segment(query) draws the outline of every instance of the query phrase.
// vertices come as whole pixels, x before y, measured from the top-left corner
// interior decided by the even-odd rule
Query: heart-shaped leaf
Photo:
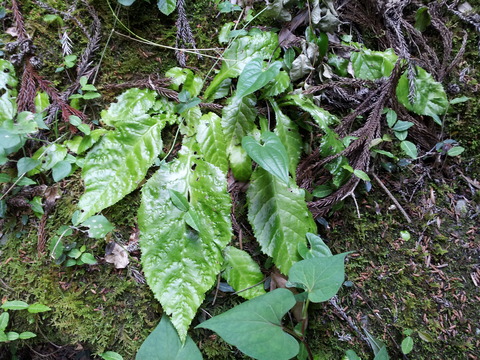
[[[235,346],[247,355],[256,359],[269,360],[287,360],[295,356],[299,351],[299,344],[293,337],[282,330],[281,319],[296,303],[294,295],[288,289],[276,289],[270,293],[260,296],[241,304],[222,314],[214,317],[200,324],[196,328],[204,328],[212,330],[219,334],[225,341]]]
[[[289,160],[287,152],[284,146],[278,136],[271,132],[265,132],[260,136],[263,141],[263,145],[259,144],[252,136],[245,136],[242,140],[242,146],[250,157],[261,167],[287,184],[289,183],[289,176],[288,172]]]
[[[201,360],[202,356],[196,345],[188,335],[184,344],[181,342],[177,332],[169,319],[166,315],[163,315],[162,319],[153,332],[149,335],[140,348],[136,356],[136,360],[172,360],[176,359],[181,360]]]
[[[289,282],[297,284],[304,288],[308,293],[309,300],[313,302],[320,302],[327,301],[337,293],[344,280],[345,273],[344,270],[344,259],[348,253],[344,253],[333,256],[323,257],[317,257],[300,261],[293,265],[289,273]]]

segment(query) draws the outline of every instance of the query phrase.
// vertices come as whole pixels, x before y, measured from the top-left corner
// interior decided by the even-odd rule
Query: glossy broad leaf
[[[276,125],[274,131],[285,147],[289,158],[289,172],[295,180],[296,174],[296,169],[298,165],[302,149],[303,143],[296,124],[287,116],[281,111],[277,103],[273,99],[270,102],[275,113]]]
[[[282,63],[277,61],[270,65],[264,71],[264,61],[260,58],[255,58],[246,65],[239,77],[236,90],[235,97],[242,98],[262,88],[276,77],[279,73]]]
[[[310,245],[310,249],[302,242],[299,247],[299,252],[301,256],[305,259],[309,259],[319,257],[324,257],[333,256],[329,248],[319,236],[312,233],[307,233],[307,239]]]
[[[141,346],[136,356],[136,360],[201,360],[202,356],[196,345],[188,335],[184,344],[182,343],[168,316],[163,315],[161,321],[153,331],[146,339]]]
[[[235,346],[245,354],[255,359],[264,360],[287,360],[293,358],[299,351],[299,344],[293,337],[283,331],[281,321],[285,314],[295,305],[296,301],[292,292],[286,289],[276,289],[276,290],[243,303],[224,313],[214,317],[200,324],[196,328],[205,328],[216,332],[227,342]]]
[[[222,127],[222,119],[215,114],[210,112],[211,113],[206,114],[201,117],[196,129],[196,134],[195,136],[205,160],[210,163],[218,167],[226,174],[228,170],[227,148],[225,138]]]
[[[114,204],[132,191],[136,189],[145,176],[147,171],[161,152],[162,148],[161,132],[166,122],[165,116],[143,118],[131,123],[123,123],[116,130],[105,135],[99,143],[88,153],[82,173],[86,190],[79,200],[78,206],[82,211],[77,220],[77,224],[98,212]]]
[[[230,216],[230,197],[226,190],[227,186],[225,174],[218,168],[202,160],[195,150],[185,145],[179,154],[178,159],[161,167],[144,186],[142,192],[142,201],[138,215],[139,228],[141,236],[140,245],[142,252],[142,265],[149,286],[167,314],[172,315],[172,322],[179,334],[182,341],[185,340],[190,323],[204,299],[204,294],[215,284],[217,275],[221,270],[223,262],[222,251],[229,242],[232,235]],[[189,212],[185,212],[177,208],[171,200],[169,190],[176,190],[189,200]],[[187,223],[192,219],[186,217],[190,212],[194,213],[196,229]]]
[[[265,292],[262,281],[264,277],[257,263],[252,259],[248,253],[229,245],[224,251],[225,269],[222,275],[227,282],[238,292],[239,291],[238,295],[246,299],[250,299],[265,294]]]
[[[364,48],[357,52],[352,52],[351,58],[352,66],[356,77],[361,79],[372,80],[390,76],[398,57],[392,49],[388,49],[382,52],[380,51],[374,51]]]
[[[306,233],[311,232],[316,232],[316,226],[304,200],[304,191],[292,183],[290,187],[261,168],[257,168],[254,172],[247,194],[248,204],[248,219],[253,228],[255,236],[265,254],[272,256],[275,264],[283,274],[287,274],[291,266],[301,259],[297,249],[300,243],[305,243]]]
[[[243,137],[251,133],[255,127],[254,122],[257,116],[257,112],[255,107],[256,103],[256,98],[253,96],[248,96],[241,99],[236,99],[222,109],[222,128],[227,141],[228,141],[233,145],[240,145],[242,141]]]
[[[244,137],[242,141],[242,146],[250,157],[260,166],[271,174],[275,176],[286,184],[289,184],[289,177],[288,172],[289,160],[287,152],[278,136],[271,132],[262,132],[261,139],[263,144],[259,144],[253,137],[249,136]]]
[[[314,104],[312,99],[304,95],[293,94],[295,95],[289,95],[283,98],[288,105],[295,105],[299,107],[303,110],[309,113],[320,128],[325,131],[330,125],[338,123],[338,118],[334,115],[323,109],[319,107]]]
[[[234,78],[240,75],[246,64],[250,62],[253,58],[258,58],[266,60],[276,57],[280,50],[278,46],[278,38],[276,34],[272,32],[262,31],[252,31],[250,35],[239,37],[232,42],[223,55],[223,62],[220,71],[215,77],[205,92],[204,97],[206,100],[210,99],[224,80],[228,78]]]
[[[345,274],[344,267],[344,260],[347,254],[345,253],[334,256],[320,257],[316,257],[298,262],[291,267],[289,274],[289,282],[293,283],[305,289],[308,293],[308,299],[313,302],[320,302],[327,301],[337,293],[344,281]]]
[[[444,90],[442,85],[434,80],[431,74],[430,74],[420,67],[416,67],[416,71],[417,73],[414,81],[415,87],[415,95],[413,105],[409,100],[409,88],[408,79],[406,73],[401,76],[396,90],[396,94],[400,103],[410,110],[420,115],[425,115],[430,116],[441,115],[445,113],[449,104]]]
[[[102,215],[97,215],[88,218],[87,220],[82,223],[82,227],[83,226],[88,228],[88,236],[92,238],[104,238],[108,233],[114,229],[114,226]]]

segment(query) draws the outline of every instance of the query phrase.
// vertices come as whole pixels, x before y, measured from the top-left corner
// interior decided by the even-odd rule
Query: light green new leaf
[[[11,331],[6,333],[7,337],[7,341],[14,341],[18,339],[19,339],[19,334],[16,332]]]
[[[348,253],[344,253],[333,256],[321,257],[316,257],[298,262],[291,267],[289,274],[289,282],[294,283],[304,288],[308,293],[308,299],[313,302],[321,302],[326,301],[333,297],[338,291],[344,281],[345,274],[344,267],[344,259]]]
[[[255,31],[251,35],[239,37],[233,41],[223,55],[224,60],[220,71],[215,77],[207,89],[204,94],[204,99],[208,100],[212,97],[216,90],[225,79],[230,78],[234,78],[240,75],[246,64],[250,62],[253,58],[258,58],[266,60],[276,57],[280,50],[278,46],[278,38],[276,34],[272,32],[262,31]]]
[[[265,294],[265,292],[262,281],[264,277],[257,263],[252,259],[248,253],[244,251],[231,246],[229,246],[224,250],[225,268],[222,275],[229,285],[233,287],[237,291],[241,291],[238,294],[247,300]],[[241,292],[249,287],[250,289]]]
[[[136,188],[145,176],[147,171],[161,152],[162,148],[161,132],[166,122],[165,116],[157,117],[138,118],[135,122],[121,124],[118,129],[105,135],[97,145],[88,153],[82,173],[86,189],[84,194],[80,198],[78,206],[81,210],[81,214],[77,220],[77,224],[84,221],[92,215],[114,204]]]
[[[304,192],[293,183],[288,187],[285,183],[261,168],[257,168],[254,172],[247,192],[248,206],[248,219],[253,228],[255,236],[265,254],[272,256],[276,265],[282,273],[287,274],[291,266],[301,259],[297,249],[300,243],[305,243],[306,232],[316,232],[316,226],[304,200]]]
[[[402,141],[400,144],[400,146],[405,153],[405,154],[414,159],[416,159],[418,155],[417,149],[416,145],[409,141]]]
[[[153,90],[133,88],[126,91],[117,97],[117,102],[111,104],[107,111],[102,111],[102,122],[110,126],[115,126],[119,123],[127,121],[132,122],[134,121],[148,118],[147,111],[151,109],[155,104],[156,94]]]
[[[361,79],[372,80],[390,76],[398,57],[392,49],[388,49],[382,52],[380,51],[373,51],[365,48],[360,50],[360,52],[352,52],[351,58],[352,66],[356,77]]]
[[[40,303],[35,303],[28,306],[27,310],[30,313],[39,313],[49,311],[51,310],[51,308],[47,306]]]
[[[296,124],[287,116],[281,111],[277,103],[273,99],[270,102],[275,113],[276,121],[276,126],[274,130],[275,134],[279,137],[286,149],[289,159],[289,172],[295,180],[296,174],[296,170],[299,160],[303,143]]]
[[[110,351],[106,351],[106,352],[98,354],[102,359],[107,360],[123,360],[123,357],[119,354],[116,352]]]
[[[415,87],[415,95],[413,105],[409,100],[409,87],[407,75],[405,72],[400,78],[396,90],[396,94],[401,104],[405,106],[409,110],[421,115],[425,115],[430,116],[441,115],[445,113],[449,104],[444,90],[442,85],[434,80],[431,74],[430,74],[420,67],[416,67],[416,71],[417,73],[414,81]]]
[[[186,212],[189,211],[189,205],[188,201],[185,196],[181,193],[177,191],[170,189],[169,190],[170,198],[175,206],[182,211]]]
[[[23,310],[28,308],[30,306],[25,302],[16,300],[14,301],[7,301],[0,306],[0,308],[4,309],[5,310]]]
[[[276,290],[243,303],[224,313],[216,316],[200,324],[196,328],[205,328],[216,332],[227,342],[235,346],[245,354],[255,359],[266,360],[287,360],[296,356],[299,351],[299,344],[293,337],[283,331],[281,321],[285,314],[294,306],[296,302],[293,293],[286,289],[276,289]]]
[[[226,178],[220,169],[204,161],[191,147],[184,145],[177,160],[162,166],[150,179],[142,189],[142,201],[138,215],[138,219],[141,236],[142,263],[147,283],[167,314],[172,315],[172,322],[177,330],[182,341],[185,340],[188,328],[204,298],[204,294],[215,284],[217,275],[221,270],[223,262],[222,251],[231,239],[232,234],[230,218],[230,197],[226,190],[227,186]],[[177,208],[170,199],[170,189],[180,192],[189,200],[190,211],[186,212]],[[198,231],[187,223],[187,214],[191,211],[196,214],[195,225]]]
[[[55,165],[64,160],[67,155],[67,150],[66,146],[57,144],[52,144],[45,148],[44,145],[34,153],[32,157],[33,159],[41,161],[41,167],[29,171],[29,176],[45,171],[52,169]]]
[[[244,137],[242,141],[242,146],[253,161],[254,160],[261,167],[287,184],[289,183],[289,177],[288,172],[289,160],[287,151],[278,136],[271,132],[262,132],[261,139],[264,144],[259,144],[253,137],[249,136]]]
[[[202,356],[196,345],[188,335],[184,344],[182,342],[177,333],[168,316],[163,315],[161,321],[143,343],[136,356],[136,360],[201,360]]]
[[[222,115],[222,121],[221,121],[225,138],[229,141],[231,145],[240,145],[243,137],[251,133],[255,127],[255,120],[257,115],[256,106],[256,98],[253,96],[248,96],[241,99],[235,99],[228,105],[223,108]]]
[[[238,79],[237,88],[235,95],[238,98],[242,98],[262,88],[279,74],[280,69],[282,65],[281,61],[276,61],[265,70],[264,69],[264,61],[260,58],[255,58],[248,63],[244,68]]]
[[[10,317],[8,312],[2,312],[4,313],[0,314],[0,332],[4,332],[7,326],[8,326],[9,318]]]
[[[210,112],[211,113],[206,114],[201,117],[196,129],[196,140],[200,147],[206,161],[218,167],[226,174],[228,170],[227,148],[225,138],[222,127],[222,119],[215,114]]]
[[[26,331],[28,332],[23,332],[19,334],[19,339],[25,340],[28,339],[33,338],[37,336],[35,333],[30,332]]]
[[[334,115],[323,109],[315,105],[312,100],[308,97],[304,95],[295,94],[293,95],[289,95],[283,98],[289,106],[290,104],[298,106],[303,110],[309,113],[320,128],[325,131],[330,125],[338,123],[338,118]]]
[[[406,355],[410,353],[413,349],[414,342],[413,341],[412,337],[408,336],[402,341],[401,346],[402,353]]]
[[[176,6],[176,0],[158,0],[157,4],[158,8],[163,14],[168,15],[169,15],[175,10]]]
[[[246,182],[249,180],[252,173],[252,161],[244,149],[240,146],[230,146],[228,149],[230,167],[231,167],[233,175],[238,181]]]

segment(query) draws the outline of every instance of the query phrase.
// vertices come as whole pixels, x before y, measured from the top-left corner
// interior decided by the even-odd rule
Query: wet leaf
[[[266,70],[264,70],[264,61],[260,58],[256,58],[247,63],[238,79],[235,97],[241,98],[253,93],[262,88],[279,74],[280,69],[282,65],[280,61],[276,61],[272,64],[268,66]]]

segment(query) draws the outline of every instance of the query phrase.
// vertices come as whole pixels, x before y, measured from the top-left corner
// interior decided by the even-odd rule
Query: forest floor
[[[376,167],[370,173],[376,175],[369,190],[358,186],[355,199],[347,198],[342,207],[330,212],[325,221],[318,224],[319,232],[334,254],[350,251],[345,269],[346,281],[335,299],[312,307],[309,323],[309,343],[318,359],[341,359],[347,349],[353,349],[364,358],[372,356],[369,344],[364,341],[366,331],[385,342],[392,359],[480,359],[480,122],[480,57],[477,46],[479,34],[455,18],[450,25],[458,27],[457,46],[464,28],[468,31],[469,38],[464,58],[444,83],[461,85],[457,96],[468,96],[470,100],[457,106],[445,116],[445,128],[438,130],[438,140],[453,138],[467,149],[460,157],[438,156],[422,159],[407,167]],[[20,314],[14,318],[15,331],[33,331],[38,335],[35,341],[0,345],[0,359],[97,359],[96,354],[109,350],[117,351],[127,359],[133,359],[139,347],[158,322],[162,312],[141,274],[140,251],[134,252],[126,269],[116,269],[104,259],[106,241],[91,241],[88,245],[99,261],[97,265],[68,268],[56,265],[46,256],[38,257],[37,250],[39,220],[28,210],[10,211],[2,221],[0,229],[0,301],[21,299],[27,302],[39,302],[55,309],[39,317]],[[102,41],[96,59],[99,69],[96,85],[103,97],[87,103],[85,111],[93,121],[98,120],[100,111],[119,94],[107,84],[119,84],[159,75],[177,64],[172,51],[134,41],[118,23],[105,1],[91,1],[102,22]],[[44,60],[41,74],[60,88],[67,87],[69,73],[55,73],[63,61],[58,44],[60,27],[42,20],[49,13],[30,0],[21,2],[27,29]],[[176,35],[175,16],[162,16],[154,6],[139,1],[130,8],[121,8],[118,15],[131,31],[160,44],[174,44]],[[71,176],[51,186],[60,194],[44,225],[45,237],[53,237],[60,225],[69,224],[83,188],[79,170]],[[198,49],[216,47],[218,32],[227,15],[216,16],[214,0],[187,1],[188,14]],[[136,212],[141,192],[137,190],[103,213],[115,226],[114,239],[125,242],[138,239]],[[246,357],[211,332],[201,330],[191,334],[206,359],[242,359]],[[212,288],[208,294],[196,321],[206,314],[216,315],[241,302],[241,298]],[[193,56],[188,59],[189,66],[204,76],[215,61],[210,59],[196,60]],[[403,356],[399,346],[410,328],[414,342],[413,352]],[[459,81],[459,74],[468,67],[467,80]],[[49,1],[52,7],[63,8],[60,1]],[[248,232],[242,246],[250,247]],[[245,205],[242,199],[237,205],[241,212]],[[5,20],[4,32],[12,22]],[[257,259],[265,261],[257,250]]]

